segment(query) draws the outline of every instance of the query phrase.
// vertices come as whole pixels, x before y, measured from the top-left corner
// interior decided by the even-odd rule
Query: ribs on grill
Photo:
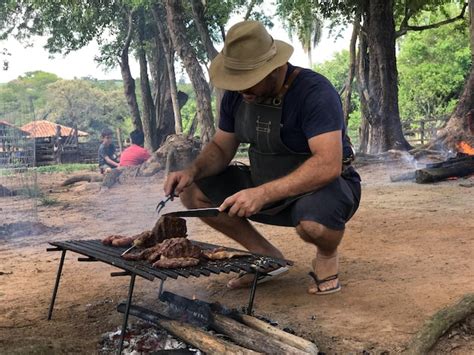
[[[211,250],[203,250],[198,246],[193,244],[192,242],[185,238],[170,238],[152,247],[144,249],[144,250],[138,253],[122,255],[125,260],[144,260],[150,262],[154,267],[167,268],[176,268],[181,267],[194,266],[198,264],[201,258],[205,258],[211,260],[221,260],[230,258],[250,255],[249,253],[236,251],[230,251],[223,248],[218,248]]]
[[[126,254],[122,256],[127,260],[145,260],[151,263],[156,267],[162,267],[171,268],[197,265],[202,252],[201,248],[191,243],[187,238],[171,238],[165,240],[161,243],[134,254]]]

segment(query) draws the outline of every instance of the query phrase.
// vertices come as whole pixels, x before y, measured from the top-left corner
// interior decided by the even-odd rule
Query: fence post
[[[424,141],[425,127],[425,121],[421,120],[420,123],[420,137],[421,145],[424,145]]]

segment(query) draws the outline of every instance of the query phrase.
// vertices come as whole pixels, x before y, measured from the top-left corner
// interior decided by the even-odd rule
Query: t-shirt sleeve
[[[102,144],[99,146],[98,153],[99,158],[105,158],[106,154],[104,145]]]
[[[149,152],[145,149],[143,149],[141,156],[141,158],[143,161],[144,162],[150,158],[151,156]]]
[[[325,133],[344,129],[343,128],[343,114],[341,101],[337,92],[333,86],[329,83],[322,83],[307,91],[309,92],[304,99],[302,111],[303,119],[302,129],[307,139]]]
[[[219,124],[218,128],[226,132],[233,133],[235,130],[235,124],[234,126],[235,120],[234,114],[235,104],[235,93],[229,92],[231,91],[226,91],[223,96],[221,103]]]

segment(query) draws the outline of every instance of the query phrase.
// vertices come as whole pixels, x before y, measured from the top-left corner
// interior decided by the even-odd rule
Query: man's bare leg
[[[252,252],[279,258],[283,258],[283,254],[257,231],[250,223],[247,219],[238,217],[230,217],[225,214],[221,214],[217,217],[201,218],[205,223],[234,240],[243,246],[248,250]],[[197,186],[193,184],[180,194],[181,201],[186,208],[201,208],[212,207],[211,203],[208,199]],[[249,275],[238,278],[235,278],[229,281],[228,287],[233,288],[245,287],[250,285],[254,277],[253,275]]]
[[[250,251],[257,253],[276,257],[283,258],[283,254],[259,233],[245,218],[231,217],[225,214],[222,214],[217,217],[201,218],[204,222],[232,239],[236,241]],[[211,203],[208,199],[194,183],[184,191],[180,196],[183,205],[188,208],[201,208],[212,207]]]
[[[301,221],[299,225],[296,228],[297,232],[303,240],[316,246],[317,248],[316,256],[312,264],[315,273],[319,280],[321,280],[338,273],[338,260],[337,249],[344,234],[344,230],[341,231],[330,229],[316,222],[310,221]],[[320,284],[319,288],[323,292],[337,287],[338,279],[334,279]],[[308,293],[319,293],[316,284],[311,284],[308,289]]]

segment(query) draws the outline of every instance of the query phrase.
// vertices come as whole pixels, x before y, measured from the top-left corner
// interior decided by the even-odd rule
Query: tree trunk
[[[369,50],[369,95],[368,106],[370,113],[369,121],[370,125],[369,153],[378,153],[392,149],[408,150],[410,146],[403,135],[399,113],[398,102],[398,89],[395,44],[395,28],[393,14],[394,0],[370,0],[364,24],[367,31]]]
[[[349,68],[348,77],[346,81],[344,90],[343,99],[343,109],[344,119],[346,127],[348,126],[348,119],[351,107],[351,103],[352,85],[355,73],[356,65],[356,43],[358,35],[360,28],[360,22],[358,19],[354,21],[352,34],[350,42],[350,53]]]
[[[142,131],[142,126],[139,108],[136,97],[135,88],[135,82],[132,76],[129,65],[129,49],[131,41],[133,30],[133,17],[132,13],[129,13],[127,21],[127,35],[124,46],[120,54],[119,62],[126,100],[132,117],[132,122],[136,130]]]
[[[148,149],[152,151],[156,150],[159,146],[157,141],[156,126],[156,114],[148,76],[148,64],[145,51],[145,20],[143,12],[140,12],[138,19],[138,26],[137,30],[138,36],[138,46],[137,53],[140,70],[140,85],[142,97],[142,103],[143,107],[142,112],[142,118],[143,130],[145,137],[145,144]]]
[[[473,95],[474,89],[474,64],[471,64],[471,69],[458,103],[455,109],[445,127],[438,132],[436,139],[433,145],[440,144],[445,148],[456,149],[456,145],[460,140],[465,141],[472,146],[474,146],[474,99]],[[470,1],[469,3],[470,27],[471,63],[474,63],[474,7]]]
[[[207,29],[204,13],[204,8],[203,4],[201,0],[192,0],[191,3],[193,15],[198,32],[202,42],[204,44],[209,60],[213,59],[217,56],[218,52],[214,46],[209,34],[208,27]]]
[[[177,90],[174,62],[174,53],[170,42],[168,29],[162,24],[165,17],[163,10],[160,4],[156,3],[152,8],[153,15],[159,36],[165,58],[166,58],[167,70],[169,76],[170,92],[173,108],[175,127],[175,132],[178,134],[182,133],[182,120],[178,98],[178,88]]]
[[[201,39],[202,43],[204,43],[209,61],[213,60],[217,56],[218,52],[214,46],[210,36],[204,14],[204,8],[203,4],[201,0],[193,0],[191,1],[193,16],[194,20],[199,34]],[[220,117],[220,106],[224,92],[225,91],[211,86],[211,92],[213,89],[215,93],[216,103],[216,120],[218,121]]]
[[[183,63],[196,93],[198,120],[200,124],[202,142],[206,143],[210,141],[215,131],[212,112],[211,99],[209,87],[197,58],[196,54],[189,41],[186,37],[186,29],[182,15],[184,11],[180,1],[174,0],[166,0],[166,12],[167,22],[170,32],[173,44]]]
[[[361,121],[359,131],[359,153],[367,153],[369,145],[369,117],[370,113],[368,109],[369,91],[368,87],[369,69],[369,64],[368,47],[366,35],[360,30],[359,37],[359,48],[357,56],[357,66],[356,68],[357,84],[360,100]]]
[[[171,91],[169,81],[169,76],[167,72],[167,67],[161,42],[157,33],[153,41],[151,41],[149,46],[150,50],[147,52],[149,59],[150,74],[152,78],[152,95],[155,108],[156,122],[156,137],[158,146],[161,146],[165,140],[167,136],[175,133],[175,128],[174,113],[171,96]]]

